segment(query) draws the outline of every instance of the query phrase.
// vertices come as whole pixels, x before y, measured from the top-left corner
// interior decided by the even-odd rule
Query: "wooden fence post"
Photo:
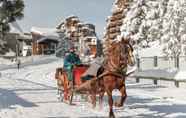
[[[141,58],[137,57],[137,66],[138,72],[140,69],[140,59]],[[140,78],[138,77],[136,77],[136,83],[139,83],[140,82]]]
[[[158,57],[156,56],[154,56],[154,67],[157,67],[158,65]],[[153,81],[154,85],[157,85],[157,80],[155,78]]]
[[[177,56],[176,59],[176,68],[179,69],[179,56]],[[179,81],[175,80],[175,85],[178,89],[179,85]]]
[[[176,59],[176,68],[180,69],[179,68],[179,56],[177,56]]]
[[[137,61],[137,67],[139,71],[140,68],[140,58],[138,56]]]
[[[158,65],[158,57],[156,56],[154,56],[154,67],[157,67]]]
[[[156,79],[154,79],[153,82],[156,86],[158,84]]]
[[[140,82],[140,78],[138,77],[136,77],[136,83],[139,83]]]
[[[178,89],[179,87],[179,81],[175,80],[175,85]]]
[[[175,68],[179,69],[179,56],[177,56],[174,58],[175,60],[174,64],[175,62]]]

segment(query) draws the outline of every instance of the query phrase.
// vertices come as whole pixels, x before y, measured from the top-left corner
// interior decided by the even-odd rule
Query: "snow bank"
[[[64,60],[56,57],[57,56],[51,55],[37,55],[39,56],[34,56],[22,57],[18,57],[18,58],[21,62],[20,68],[21,66],[21,68],[27,66],[34,65],[43,64],[50,63],[52,62],[60,59],[61,61]],[[12,60],[0,58],[0,70],[10,69],[17,68],[17,63],[15,59],[12,59]]]
[[[11,60],[2,58],[0,58],[0,66],[6,65],[10,65],[14,64]]]
[[[161,57],[164,56],[162,49],[163,51],[163,45],[160,45],[159,41],[155,41],[150,43],[149,42],[149,47],[144,49],[144,47],[142,50],[142,48],[138,50],[138,53],[139,57],[152,57],[157,56]],[[137,51],[136,49],[135,51]]]
[[[140,77],[144,78],[142,77],[149,78],[155,78],[165,80],[163,79],[174,80],[182,80],[186,81],[186,71],[182,71],[175,69],[147,69],[149,70],[138,71],[134,73],[134,76]]]

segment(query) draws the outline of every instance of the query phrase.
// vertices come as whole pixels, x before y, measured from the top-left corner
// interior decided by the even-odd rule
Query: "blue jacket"
[[[64,59],[64,65],[63,66],[65,70],[72,70],[73,66],[74,65],[82,64],[81,63],[80,59],[78,55],[72,52],[68,54]]]

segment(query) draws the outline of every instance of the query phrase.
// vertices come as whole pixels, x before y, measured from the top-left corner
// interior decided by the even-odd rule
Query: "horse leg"
[[[59,81],[61,80],[57,80],[57,96],[58,100],[62,101],[61,100],[61,88],[59,84]]]
[[[120,101],[115,103],[115,106],[120,107],[122,107],[127,97],[126,89],[125,85],[121,88],[120,89],[121,96]]]
[[[72,105],[73,98],[74,94],[74,92],[71,92],[70,96],[68,97],[70,97],[69,100],[70,98],[69,104]]]
[[[57,95],[60,95],[60,89],[58,87],[57,91]]]
[[[67,77],[65,74],[64,79],[64,99],[65,101],[69,100],[69,87]]]
[[[57,79],[57,95],[61,94],[60,93],[60,85],[59,81],[61,80]]]
[[[63,98],[64,98],[63,94],[63,90],[60,90],[60,101],[63,102]]]
[[[108,99],[110,112],[109,110],[109,118],[115,118],[115,116],[113,112],[113,104],[112,91],[108,90],[110,91],[107,91]]]
[[[66,102],[68,99],[68,90],[65,86],[64,89],[64,98]]]
[[[101,110],[103,107],[103,99],[105,91],[101,91],[103,92],[100,92],[99,97],[99,104]]]
[[[60,101],[63,101],[63,97],[62,93],[63,95],[62,86],[62,80],[58,79],[57,80],[57,85],[58,87],[57,92],[57,96]]]
[[[95,92],[91,92],[91,97],[90,95],[91,99],[91,102],[93,106],[91,107],[95,108],[96,106],[96,93]]]

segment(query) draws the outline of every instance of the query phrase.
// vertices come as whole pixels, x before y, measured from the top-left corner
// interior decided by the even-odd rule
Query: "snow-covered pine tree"
[[[136,46],[141,47],[148,47],[149,42],[154,41],[160,39],[161,35],[161,31],[160,30],[162,27],[162,22],[161,17],[165,14],[166,8],[166,0],[132,0],[130,4],[130,9],[125,10],[124,14],[126,14],[126,18],[123,21],[123,25],[121,28],[122,34],[120,34],[124,37],[129,37],[135,42]]]
[[[133,0],[130,4],[130,6],[128,10],[127,8],[124,12],[125,15],[126,13],[126,16],[123,21],[123,26],[121,28],[122,36],[128,38],[126,37],[132,36],[133,40],[139,44],[140,38],[141,38],[143,37],[139,35],[139,30],[142,23],[142,20],[145,19],[145,13],[143,8],[145,8],[145,4],[144,0]]]
[[[163,35],[161,39],[164,44],[164,53],[168,56],[172,56],[174,57],[179,56],[184,50],[184,54],[186,54],[186,18],[186,1],[184,0],[169,0],[167,7],[167,11],[163,18],[163,24],[162,33]]]

